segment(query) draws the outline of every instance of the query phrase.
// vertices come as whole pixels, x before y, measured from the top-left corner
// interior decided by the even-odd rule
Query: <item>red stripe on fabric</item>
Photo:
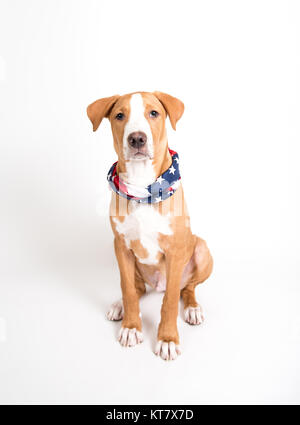
[[[120,191],[121,191],[126,194],[128,195],[128,192],[127,187],[123,182],[123,181],[119,179],[119,185]]]
[[[117,190],[119,190],[119,177],[120,176],[116,175],[113,180],[113,182]]]
[[[117,171],[117,162],[116,162],[112,165],[115,165],[114,170],[113,168],[112,176],[115,176],[117,172],[116,169]]]

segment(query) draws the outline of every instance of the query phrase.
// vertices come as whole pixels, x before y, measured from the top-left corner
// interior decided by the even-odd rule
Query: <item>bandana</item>
[[[112,165],[107,176],[107,179],[112,190],[121,196],[129,200],[133,200],[140,203],[158,203],[168,198],[173,195],[179,186],[181,177],[179,170],[179,158],[178,153],[170,149],[169,149],[172,159],[172,164],[164,173],[155,180],[156,181],[145,188],[140,189],[142,193],[141,196],[134,196],[130,193],[132,185],[125,183],[117,174],[117,161]]]

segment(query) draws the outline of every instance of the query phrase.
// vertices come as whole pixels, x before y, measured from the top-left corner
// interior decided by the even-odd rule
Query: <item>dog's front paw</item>
[[[203,313],[201,308],[199,305],[196,307],[188,307],[184,310],[184,314],[185,320],[186,322],[192,325],[198,325],[202,323],[203,323],[204,319]]]
[[[174,360],[181,354],[181,350],[179,345],[177,345],[173,342],[167,342],[160,340],[157,343],[155,350],[155,354],[161,357],[162,359],[167,360]]]
[[[121,345],[125,347],[131,347],[143,342],[143,334],[135,328],[130,329],[125,327],[126,328],[122,327],[119,334],[118,339]]]
[[[117,321],[122,319],[124,310],[123,308],[123,304],[122,300],[121,300],[112,304],[109,310],[106,315],[107,319],[113,321]]]

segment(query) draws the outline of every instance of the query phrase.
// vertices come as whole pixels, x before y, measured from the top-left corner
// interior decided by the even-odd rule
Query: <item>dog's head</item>
[[[184,105],[179,99],[161,92],[135,92],[137,93],[128,94],[121,96],[117,95],[97,100],[87,107],[87,113],[93,125],[93,130],[96,131],[104,117],[110,120],[113,136],[115,149],[119,159],[125,161],[138,161],[148,159],[152,159],[161,153],[165,152],[167,147],[167,141],[165,123],[166,118],[168,114],[173,129],[175,130],[177,121],[181,118],[184,110]]]

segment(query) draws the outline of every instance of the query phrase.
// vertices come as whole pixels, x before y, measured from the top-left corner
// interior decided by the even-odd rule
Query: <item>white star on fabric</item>
[[[108,175],[108,179],[110,179],[112,174],[110,172]]]
[[[162,182],[163,181],[166,179],[162,178],[162,176],[161,176],[157,178],[157,181],[161,186]]]
[[[156,202],[158,202],[162,201],[162,199],[159,195],[159,197],[154,199],[156,199]]]
[[[172,166],[169,170],[169,173],[173,174],[173,176],[176,170],[173,165]]]
[[[179,163],[179,158],[175,158],[174,160],[175,160],[178,165]]]

